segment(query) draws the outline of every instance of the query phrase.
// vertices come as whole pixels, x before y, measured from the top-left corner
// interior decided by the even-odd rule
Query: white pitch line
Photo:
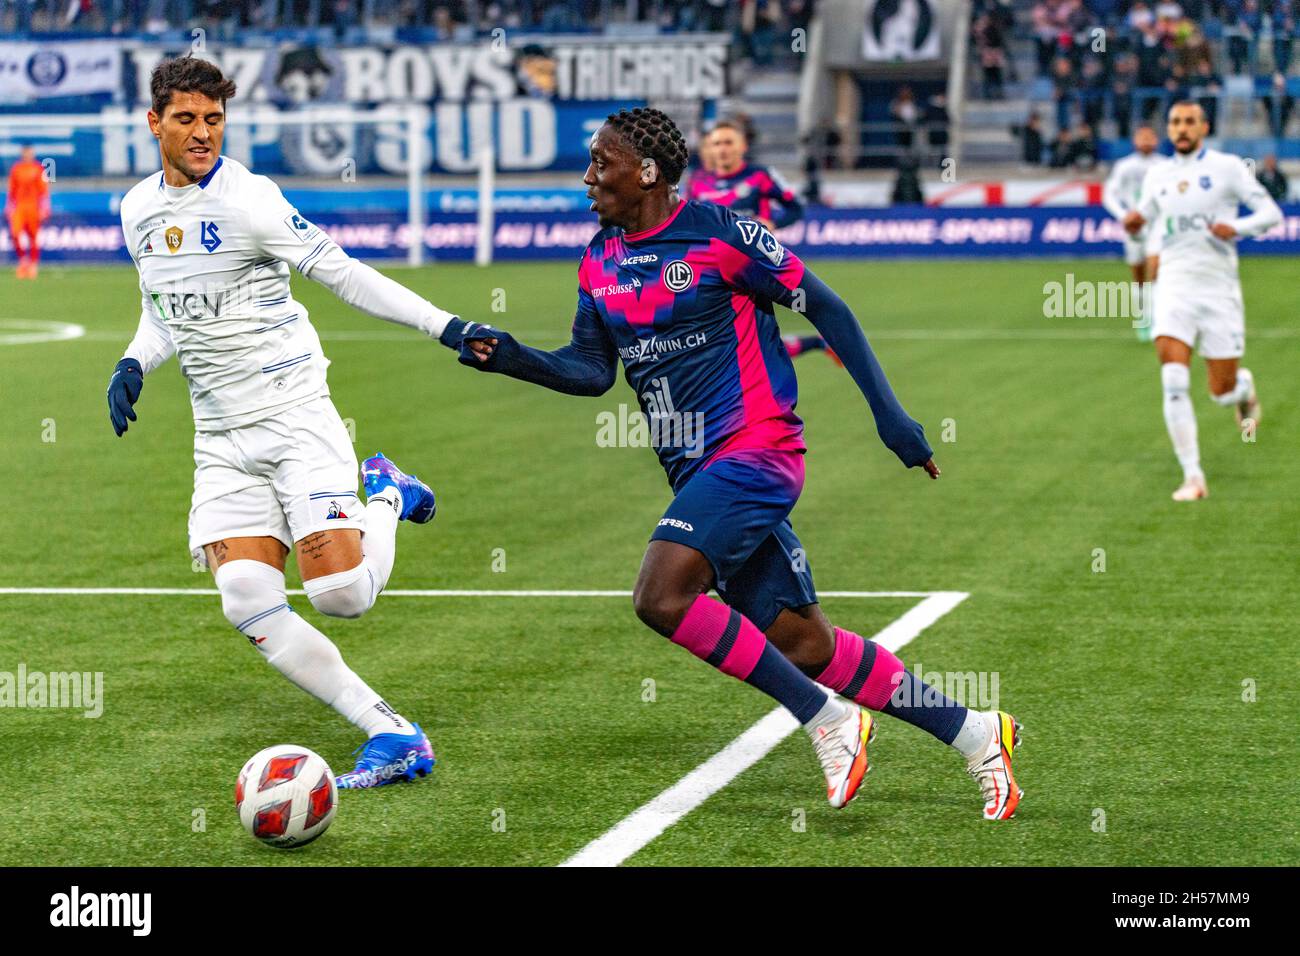
[[[43,320],[16,319],[0,317],[0,345],[15,345],[70,340],[84,337],[87,333],[85,327],[77,324]]]
[[[383,591],[383,597],[521,597],[530,598],[609,597],[630,598],[633,592],[629,590],[518,590],[496,589],[443,589],[411,590],[396,589]],[[220,592],[211,588],[83,587],[0,587],[0,595],[52,595],[75,596],[116,595],[139,596],[216,596]],[[818,596],[832,598],[905,598],[918,597],[929,598],[957,592],[902,591],[822,591]],[[304,595],[303,589],[288,589],[287,594]]]
[[[560,865],[564,867],[612,867],[624,862],[762,758],[800,726],[785,708],[779,707],[760,720],[718,753],[685,776],[673,786],[642,806]],[[968,597],[966,592],[933,592],[927,598],[870,638],[890,651],[897,651]]]

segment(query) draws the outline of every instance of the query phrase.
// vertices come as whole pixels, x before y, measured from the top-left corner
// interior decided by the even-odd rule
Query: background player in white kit
[[[1156,133],[1150,126],[1143,125],[1135,130],[1132,143],[1135,151],[1117,161],[1113,166],[1103,188],[1103,205],[1115,219],[1122,222],[1130,211],[1136,208],[1143,180],[1150,168],[1166,158],[1155,152],[1160,142]],[[1125,261],[1130,268],[1136,294],[1133,301],[1141,304],[1142,322],[1136,326],[1138,339],[1145,342],[1151,339],[1150,307],[1143,297],[1154,277],[1154,250],[1150,248],[1149,230],[1144,229],[1134,236],[1126,237],[1123,244]]]
[[[426,775],[435,763],[425,732],[403,718],[349,668],[332,642],[286,603],[284,560],[293,546],[310,603],[325,615],[356,618],[373,604],[392,570],[398,520],[429,521],[436,510],[432,490],[378,454],[362,467],[367,499],[363,507],[357,496],[358,466],[349,435],[330,399],[321,344],[304,307],[290,296],[290,264],[358,309],[438,337],[452,316],[353,258],[294,210],[273,182],[220,155],[225,125],[225,103],[236,89],[211,62],[185,57],[162,62],[152,74],[149,125],[160,146],[162,171],[137,184],[121,201],[121,215],[126,244],[139,271],[142,296],[138,331],[115,370],[108,391],[111,421],[120,437],[126,430],[146,374],[175,353],[189,387],[195,422],[195,487],[189,521],[189,548],[213,570],[226,618],[287,678],[337,711],[369,736],[354,770],[338,776],[340,788],[363,788]]]
[[[1238,363],[1244,352],[1244,314],[1235,241],[1240,237],[1260,235],[1282,220],[1281,211],[1241,158],[1203,146],[1209,127],[1200,104],[1180,101],[1170,108],[1167,133],[1176,151],[1171,160],[1153,167],[1146,175],[1137,207],[1123,221],[1131,236],[1149,225],[1160,237],[1159,285],[1155,300],[1153,333],[1161,369],[1165,421],[1177,456],[1184,472],[1184,482],[1173,494],[1174,501],[1194,501],[1209,494],[1200,462],[1196,420],[1190,400],[1190,357],[1195,346],[1206,360],[1211,398],[1220,405],[1234,407],[1239,427],[1254,428],[1261,413],[1252,374]],[[1252,210],[1250,215],[1238,216],[1242,204]]]

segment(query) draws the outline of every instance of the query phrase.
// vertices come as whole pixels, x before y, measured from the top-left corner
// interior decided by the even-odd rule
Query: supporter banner
[[[876,210],[811,209],[806,219],[777,233],[783,243],[806,258],[961,258],[982,257],[1031,258],[1120,256],[1122,230],[1102,211],[1090,208],[944,209],[913,207]],[[590,213],[574,211],[544,212],[498,212],[494,238],[495,256],[499,260],[550,259],[575,261],[598,228]],[[361,258],[404,259],[411,235],[403,211],[374,209],[338,210],[338,193],[317,193],[319,197],[333,196],[334,206],[305,202],[303,191],[289,192],[294,202],[347,250]],[[104,211],[63,212],[66,197],[56,196],[56,213],[41,231],[43,259],[54,262],[129,262],[116,216]],[[473,260],[477,226],[472,212],[440,212],[431,207],[423,239],[428,260]],[[1288,205],[1283,223],[1264,236],[1241,241],[1242,255],[1300,254],[1300,205]],[[0,250],[12,256],[9,236],[0,234]],[[319,206],[318,215],[306,212]]]
[[[362,112],[415,107],[422,133],[421,166],[429,172],[472,173],[484,148],[494,144],[497,168],[503,172],[585,169],[591,135],[611,111],[651,104],[666,108],[688,130],[726,91],[727,41],[710,35],[687,35],[622,43],[594,37],[534,42],[388,47],[211,48],[200,53],[218,64],[239,89],[230,105],[226,152],[270,175],[350,176],[406,173],[408,162],[403,123],[340,122],[340,107]],[[107,129],[79,128],[0,134],[0,138],[33,140],[42,155],[59,155],[59,174],[68,176],[145,175],[158,167],[157,148],[145,122],[151,71],[163,58],[184,51],[158,46],[122,47],[100,44],[114,55],[112,85],[121,103],[105,108],[89,99],[80,107],[60,105],[61,112],[137,118],[139,123]],[[311,116],[308,126],[266,122],[251,126],[239,120],[252,108]],[[131,81],[123,88],[119,73],[123,55]],[[41,75],[58,73],[47,56]]]
[[[40,43],[0,42],[0,103],[19,104],[34,100],[70,96],[94,96],[119,91],[122,84],[122,46],[114,41],[86,41],[82,42],[44,42]]]

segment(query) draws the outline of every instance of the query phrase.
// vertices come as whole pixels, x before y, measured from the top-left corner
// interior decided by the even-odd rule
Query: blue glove
[[[503,349],[508,351],[516,344],[510,334],[487,325],[452,319],[440,337],[440,342],[448,347],[459,351],[459,363],[483,370],[494,370],[493,366]],[[493,355],[485,361],[480,359],[468,346],[468,342],[486,340],[495,339],[499,342],[494,349]]]
[[[933,457],[933,451],[925,437],[923,427],[904,413],[877,423],[877,432],[883,443],[909,468],[923,465]]]
[[[451,318],[439,338],[440,342],[451,349],[459,351],[465,342],[469,341],[500,337],[503,333],[481,323],[467,322],[458,318]]]
[[[137,417],[133,409],[143,387],[143,373],[139,362],[131,358],[123,358],[116,366],[107,390],[107,397],[111,422],[118,437],[122,436],[128,429],[127,420],[136,421]]]

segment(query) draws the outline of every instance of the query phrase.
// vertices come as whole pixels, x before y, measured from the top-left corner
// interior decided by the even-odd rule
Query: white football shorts
[[[1209,359],[1240,358],[1244,353],[1245,324],[1241,288],[1203,288],[1189,293],[1187,283],[1168,281],[1162,277],[1157,283],[1154,308],[1153,337],[1170,336],[1196,348],[1203,357]]]
[[[263,420],[227,431],[195,432],[195,484],[189,520],[189,544],[192,557],[206,564],[203,546],[226,538],[272,536],[292,549],[293,543],[316,531],[340,528],[364,529],[362,503],[357,496],[359,466],[348,431],[329,397],[320,397]]]

